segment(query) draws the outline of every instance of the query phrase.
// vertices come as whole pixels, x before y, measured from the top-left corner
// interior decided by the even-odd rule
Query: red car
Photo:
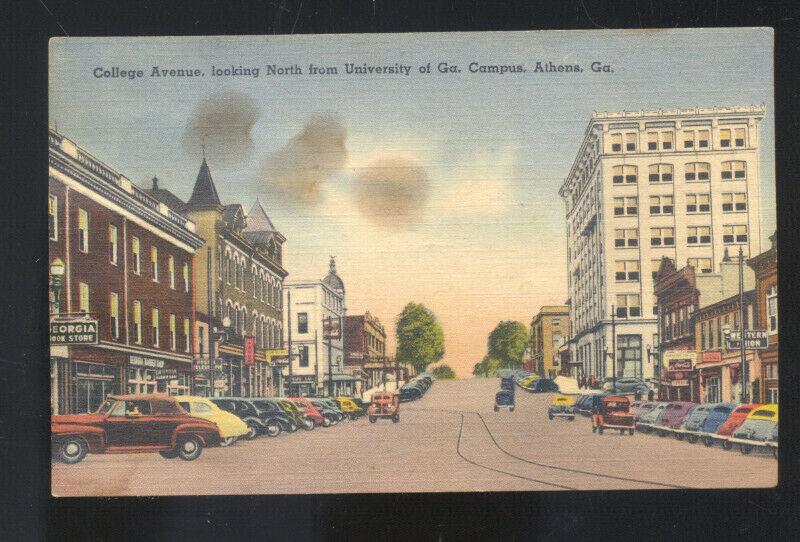
[[[314,405],[305,397],[291,397],[290,399],[299,409],[304,417],[313,421],[314,425],[319,426],[329,427],[331,424],[330,420],[322,415],[318,408]]]
[[[618,429],[622,435],[628,430],[629,435],[634,435],[635,423],[634,418],[630,411],[630,402],[628,398],[624,396],[611,396],[602,397],[595,411],[592,415],[592,427],[593,431],[603,435],[604,429]]]
[[[658,424],[655,428],[658,435],[662,437],[666,436],[670,431],[678,429],[683,421],[698,405],[690,402],[670,402],[666,407],[659,420]],[[682,435],[679,437],[682,439]]]
[[[219,445],[221,439],[218,428],[214,423],[193,417],[181,408],[174,397],[158,394],[109,396],[95,414],[55,415],[51,417],[51,446],[53,459],[69,464],[74,464],[83,460],[87,453],[125,453],[158,452],[165,458],[179,457],[185,460],[193,460],[200,456],[203,447]]]
[[[720,440],[723,448],[729,450],[733,447],[729,440],[733,433],[737,429],[743,424],[748,414],[753,410],[762,406],[762,404],[753,404],[743,404],[736,408],[718,430],[715,434],[711,434],[703,440],[706,446],[713,446],[713,439]]]

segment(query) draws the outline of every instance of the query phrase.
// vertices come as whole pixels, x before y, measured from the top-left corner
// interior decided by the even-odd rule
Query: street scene
[[[395,55],[403,37],[390,35],[375,48],[351,37],[251,37],[231,40],[103,39],[61,38],[51,41],[48,220],[52,491],[55,496],[414,492],[772,487],[778,482],[779,329],[772,86],[772,37],[756,29],[701,31],[705,55],[693,55],[652,74],[652,62],[700,35],[684,29],[615,39],[607,32],[460,34],[423,37]],[[568,49],[578,51],[569,64],[538,60],[544,50],[556,58]],[[520,58],[506,67],[478,60],[483,56]],[[727,48],[731,38],[752,43],[744,54]],[[690,74],[712,78],[699,88]]]

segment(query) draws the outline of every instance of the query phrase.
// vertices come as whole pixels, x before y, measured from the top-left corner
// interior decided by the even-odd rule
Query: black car
[[[552,392],[559,392],[559,386],[554,380],[541,378],[543,379],[536,380],[530,390],[535,393]]]
[[[420,399],[422,395],[422,391],[418,388],[410,385],[407,385],[400,388],[399,392],[400,402],[406,402],[415,400]]]
[[[278,422],[270,417],[265,415],[249,400],[242,398],[213,397],[209,399],[221,409],[234,414],[243,420],[247,425],[251,432],[243,437],[247,440],[251,440],[262,433],[272,436],[277,436],[281,431],[282,427]]]

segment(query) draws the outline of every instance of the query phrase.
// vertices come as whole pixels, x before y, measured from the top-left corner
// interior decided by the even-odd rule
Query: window
[[[687,163],[685,169],[685,181],[707,181],[710,177],[710,163],[697,162],[695,163]]]
[[[778,364],[776,363],[764,364],[765,379],[774,380],[778,379]],[[772,402],[778,402],[776,401],[769,401]]]
[[[687,194],[687,213],[693,214],[710,212],[710,194]]]
[[[151,312],[151,330],[152,334],[151,336],[152,346],[158,347],[160,342],[159,331],[159,311],[157,308],[153,308]]]
[[[661,265],[662,259],[664,258],[660,258],[656,259],[652,259],[651,262],[651,266],[652,272],[651,270],[652,278],[655,279],[656,278]],[[669,258],[666,258],[670,261],[673,261]]]
[[[723,212],[742,212],[747,210],[747,193],[722,193],[722,208]]]
[[[252,267],[251,271],[252,277],[252,294],[253,298],[258,299],[258,276],[257,271],[255,267]]]
[[[88,284],[84,283],[79,283],[79,312],[84,313],[89,313],[89,288]]]
[[[688,130],[683,132],[684,146],[685,149],[689,149],[694,148],[694,131]]]
[[[637,214],[638,206],[638,198],[634,197],[622,197],[618,198],[614,198],[614,216],[632,216]]]
[[[724,148],[731,146],[731,129],[720,129],[720,146]]]
[[[640,265],[638,260],[623,260],[615,262],[615,280],[619,282],[626,281],[639,281],[640,275]]]
[[[176,350],[177,346],[176,327],[176,317],[174,314],[170,314],[169,320],[170,340],[170,350]]]
[[[722,163],[721,176],[722,180],[741,179],[746,179],[746,163],[743,161],[729,161]]]
[[[700,332],[701,350],[705,350],[706,348],[706,324],[705,322],[701,322],[700,327]]]
[[[223,278],[223,250],[222,245],[219,245],[217,249],[217,269],[218,279],[221,281]]]
[[[612,134],[611,137],[612,147],[612,152],[621,152],[622,148],[622,134]]]
[[[637,133],[626,133],[625,135],[626,151],[636,151],[637,145],[636,143],[637,139]]]
[[[615,229],[615,247],[621,248],[626,247],[638,247],[638,229]]]
[[[109,298],[110,332],[113,339],[117,340],[120,338],[119,329],[119,298],[117,293],[110,293]]]
[[[662,142],[662,149],[669,150],[673,148],[673,132],[669,131],[669,132],[661,132]]]
[[[49,195],[48,206],[48,226],[49,240],[58,241],[58,201],[57,196]]]
[[[298,333],[308,333],[308,317],[307,313],[298,313]]]
[[[735,132],[735,137],[734,141],[736,147],[745,147],[745,128],[736,128],[734,134]]]
[[[687,245],[696,245],[709,244],[711,241],[711,234],[710,227],[706,226],[691,226],[687,228]]]
[[[132,260],[132,269],[135,275],[141,275],[140,245],[140,240],[136,237],[132,237],[131,242]]]
[[[118,228],[114,225],[109,225],[109,260],[112,265],[117,265],[118,257]]]
[[[712,260],[709,258],[687,258],[687,265],[694,268],[696,272],[705,273],[712,273]]]
[[[612,167],[612,180],[613,184],[635,184],[637,181],[638,172],[636,166],[626,165]]]
[[[205,353],[205,327],[200,326],[198,329],[198,341],[199,353],[202,357]]]
[[[648,150],[657,150],[658,146],[658,132],[648,132],[647,136],[648,140],[647,146]]]
[[[616,342],[617,350],[616,356],[618,373],[625,377],[640,377],[643,376],[639,373],[642,359],[642,340],[641,335],[619,335]]]
[[[770,335],[778,333],[778,309],[777,286],[773,285],[769,290],[766,297],[767,305],[767,309],[768,331]]]
[[[657,247],[660,246],[674,246],[674,228],[651,228],[650,230],[651,246]]]
[[[183,266],[182,271],[184,286],[184,290],[187,294],[190,290],[190,282],[189,267],[188,263],[184,263]]]
[[[641,306],[639,294],[621,294],[616,296],[617,304],[615,312],[617,318],[637,317],[641,315]]]
[[[232,262],[231,257],[229,253],[226,253],[226,259],[225,272],[226,282],[229,286],[231,283],[231,277],[232,271],[231,266],[232,268]]]
[[[151,268],[152,280],[157,283],[159,279],[158,272],[158,248],[152,245],[151,250]]]
[[[746,243],[748,240],[748,227],[745,225],[725,225],[723,228],[723,243],[727,244],[740,243]]]
[[[309,367],[309,346],[301,346],[299,349],[299,367]]]
[[[674,198],[670,195],[666,195],[662,196],[650,196],[650,215],[673,215],[674,209]]]
[[[653,164],[648,167],[648,178],[650,183],[671,183],[673,180],[673,166],[669,164]]]
[[[174,290],[176,288],[175,267],[175,263],[174,256],[170,255],[168,259],[168,264],[169,280],[170,288]]]
[[[79,208],[79,250],[82,252],[87,253],[89,249],[89,214],[84,210]]]
[[[698,148],[708,148],[709,146],[710,133],[709,130],[699,130],[697,133],[697,140]]]
[[[133,317],[134,335],[134,339],[137,344],[142,344],[142,311],[141,302],[137,300],[133,304]]]

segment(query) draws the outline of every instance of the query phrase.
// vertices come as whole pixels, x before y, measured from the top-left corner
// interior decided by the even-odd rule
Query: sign
[[[682,379],[684,380],[673,380],[671,381],[671,385],[677,387],[685,387],[689,385],[689,384],[688,380]]]
[[[667,368],[667,371],[691,371],[696,360],[697,356],[696,351],[682,350],[670,350],[663,353],[663,360]]]
[[[245,336],[244,339],[244,361],[246,365],[251,366],[255,365],[255,337],[251,336]]]
[[[277,349],[268,349],[264,350],[264,354],[267,362],[269,364],[277,366],[288,366],[288,350],[284,348],[279,348]]]
[[[156,380],[172,380],[178,378],[178,374],[176,369],[172,368],[173,369],[161,369],[156,372]]]
[[[89,345],[98,344],[98,321],[91,319],[80,319],[78,320],[62,320],[50,322],[50,345]]]
[[[323,338],[327,340],[337,339],[341,338],[341,321],[339,317],[334,318],[326,317],[323,322]]]
[[[165,364],[164,360],[152,358],[145,357],[136,355],[131,355],[129,358],[129,365],[151,368],[159,369],[163,369]]]
[[[768,348],[768,332],[765,330],[745,330],[744,335],[744,348],[751,350],[760,350]],[[728,350],[737,350],[742,348],[742,342],[741,333],[738,331],[732,331],[726,335],[726,343]]]
[[[703,351],[702,354],[702,363],[718,363],[722,361],[722,356],[721,352],[717,351]]]

